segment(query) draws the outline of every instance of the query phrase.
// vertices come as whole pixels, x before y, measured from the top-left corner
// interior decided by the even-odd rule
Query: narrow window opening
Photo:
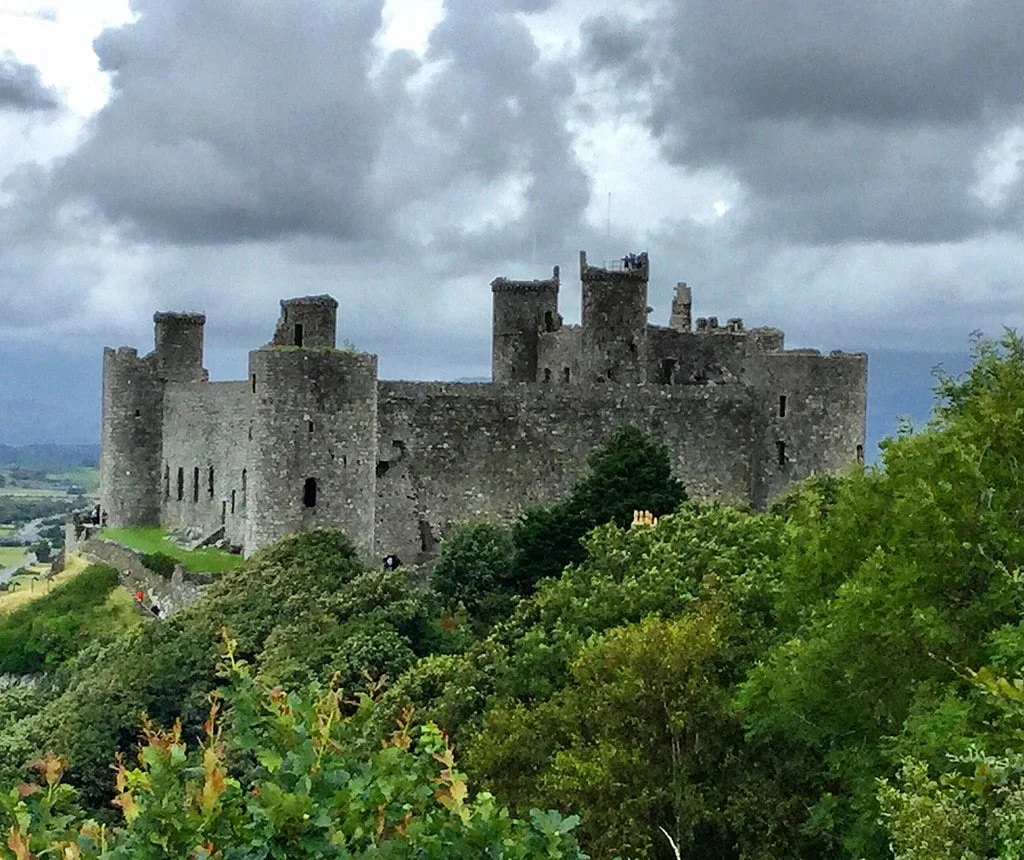
[[[176,493],[178,501],[182,501],[184,492],[184,472],[182,467],[179,467],[177,471]]]
[[[316,506],[317,502],[317,483],[316,479],[311,477],[305,480],[303,492],[303,503],[306,508],[312,508]]]
[[[385,460],[377,461],[376,470],[376,478],[383,478],[387,473],[390,467],[390,462]]]
[[[252,374],[251,379],[251,385],[252,393],[256,393],[257,385],[256,374]]]
[[[778,413],[780,418],[786,417],[787,405],[787,395],[779,395],[779,402]]]
[[[243,507],[247,504],[247,470],[243,468],[241,476],[242,503]]]
[[[856,447],[856,460],[859,465],[864,465],[864,446],[859,443]]]
[[[207,489],[209,498],[213,498],[215,494],[215,476],[214,467],[210,466],[208,473],[208,484]]]
[[[134,412],[134,417],[136,418],[140,418],[141,416],[141,410],[137,409]]]
[[[226,523],[227,507],[227,501],[222,500],[221,510],[220,521],[222,525]]]
[[[661,366],[660,378],[659,380],[661,384],[672,384],[675,371],[676,359],[672,358],[662,359]]]
[[[199,494],[200,472],[199,467],[194,467],[193,474],[193,502],[198,502],[199,498]]]
[[[606,377],[608,382],[614,382],[614,374],[613,369],[609,368],[606,373]]]
[[[428,521],[422,519],[418,521],[421,546],[421,551],[425,553],[433,553],[436,543]]]
[[[347,468],[347,455],[342,454],[342,465]]]
[[[310,419],[307,426],[309,434],[314,432],[314,422]]]
[[[565,383],[569,383],[571,380],[571,371],[569,367],[565,367],[563,370],[563,378]]]
[[[251,441],[252,439],[252,426],[250,425],[248,429],[248,440]]]
[[[629,352],[633,355],[637,355],[637,347],[636,343],[631,341],[628,346]]]
[[[545,325],[545,329],[548,333],[554,331],[554,322],[553,315],[552,311],[546,311],[544,317]]]
[[[169,465],[165,463],[164,476],[164,495],[165,499],[170,499],[170,476]]]
[[[295,324],[294,329],[294,345],[299,347],[303,346],[303,337],[304,333],[302,324]]]
[[[777,464],[780,466],[785,466],[787,462],[786,449],[786,443],[783,441],[776,441],[777,457]]]
[[[550,368],[544,368],[544,382],[550,382],[552,377],[551,370]]]
[[[231,492],[230,501],[230,508],[231,514],[235,514],[236,510],[236,490],[233,489]]]

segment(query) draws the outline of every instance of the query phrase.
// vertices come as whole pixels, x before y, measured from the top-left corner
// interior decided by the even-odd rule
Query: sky
[[[666,324],[673,285],[684,280],[694,289],[695,313],[784,328],[788,345],[907,356],[906,367],[922,367],[922,356],[964,354],[972,331],[994,334],[1024,322],[1019,260],[1024,259],[1024,4],[1017,0],[862,0],[633,0],[41,0],[0,0],[0,367],[0,421],[30,404],[66,409],[69,423],[92,439],[98,415],[100,351],[103,345],[151,347],[154,310],[205,310],[208,364],[215,379],[243,376],[246,350],[268,341],[283,297],[330,292],[339,300],[339,339],[379,355],[382,378],[485,377],[489,371],[490,281],[495,277],[534,278],[563,267],[562,312],[570,323],[579,319],[578,250],[597,260],[650,251],[652,323]],[[898,358],[881,362],[893,377],[888,394],[903,390]]]

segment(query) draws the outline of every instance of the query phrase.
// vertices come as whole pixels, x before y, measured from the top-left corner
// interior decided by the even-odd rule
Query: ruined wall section
[[[160,510],[160,464],[163,417],[162,405],[163,387],[154,356],[140,357],[134,348],[122,347],[116,350],[106,347],[103,357],[103,379],[99,502],[110,526],[117,527],[158,524]]]
[[[585,469],[587,455],[620,425],[633,422],[670,446],[675,470],[692,496],[741,503],[748,502],[757,475],[752,471],[750,451],[764,437],[761,403],[746,388],[736,385],[676,387],[638,386],[543,386],[381,382],[379,396],[381,454],[389,464],[377,473],[378,518],[376,548],[378,557],[395,551],[406,562],[432,551],[434,543],[459,519],[507,519],[527,506],[561,497]]]
[[[248,491],[248,436],[250,421],[251,396],[247,382],[219,382],[215,383],[167,383],[164,396],[164,423],[161,489],[161,524],[170,530],[197,529],[208,535],[223,526],[226,538],[234,545],[242,546],[245,536],[245,520]]]
[[[248,508],[245,548],[247,554],[290,534],[326,527],[340,528],[348,534],[364,554],[372,553],[375,515],[377,444],[377,356],[347,350],[267,347],[250,352],[249,370],[252,430]]]
[[[333,348],[336,344],[336,322],[338,302],[330,295],[319,295],[280,300],[281,312],[270,344],[276,346],[294,346],[314,348]]]
[[[551,332],[541,332],[538,343],[538,359],[537,378],[539,382],[559,385],[580,383],[581,379],[581,349],[582,331],[579,325],[563,326],[559,330]]]
[[[765,354],[763,375],[758,383],[758,390],[764,393],[766,422],[764,444],[758,447],[762,454],[760,491],[754,500],[761,507],[795,482],[812,474],[837,472],[863,461],[866,425],[867,357],[864,353],[835,353],[823,356],[812,349]]]
[[[580,251],[581,303],[581,381],[592,382],[638,383],[645,381],[647,345],[647,310],[648,258],[646,253],[640,254],[631,268],[611,269],[588,265],[585,251]]]
[[[538,380],[538,345],[541,332],[554,332],[562,326],[558,311],[559,269],[556,265],[549,280],[520,281],[499,277],[491,282],[493,315],[492,330],[492,380],[496,382],[534,382]]]
[[[203,369],[205,315],[198,313],[159,312],[154,315],[155,362],[158,374],[164,381],[187,382],[207,380],[209,374]]]

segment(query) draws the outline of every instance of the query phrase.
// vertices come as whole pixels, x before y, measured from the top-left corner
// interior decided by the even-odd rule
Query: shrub
[[[176,565],[180,563],[172,556],[159,552],[142,554],[140,557],[142,564],[148,569],[158,574],[166,579],[170,579],[174,572]]]

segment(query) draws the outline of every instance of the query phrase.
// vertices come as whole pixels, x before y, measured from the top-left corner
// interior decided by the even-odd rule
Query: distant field
[[[0,547],[0,568],[6,568],[21,564],[25,556],[25,549],[20,547]]]
[[[180,561],[192,572],[221,572],[235,568],[243,562],[242,557],[213,548],[206,548],[190,551],[184,550],[165,538],[166,532],[159,527],[138,527],[134,528],[107,528],[102,530],[102,537],[115,541],[142,553],[161,553],[171,556]]]
[[[64,489],[16,487],[6,486],[0,488],[0,497],[4,496],[18,498],[32,498],[47,499],[56,498],[61,499],[70,498]]]
[[[17,527],[13,525],[5,524],[0,524],[0,538],[9,537],[13,535],[17,531]]]

